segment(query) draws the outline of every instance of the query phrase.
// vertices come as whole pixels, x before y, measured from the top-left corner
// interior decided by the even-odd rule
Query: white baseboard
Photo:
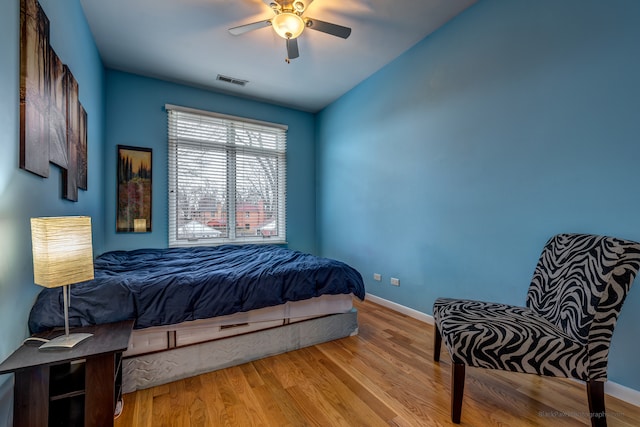
[[[368,293],[366,295],[366,299],[377,304],[413,318],[422,322],[433,325],[434,321],[433,316],[421,312],[396,303]],[[605,393],[611,396],[636,406],[640,407],[640,391],[627,387],[611,381],[607,381],[605,384]]]
[[[434,324],[434,320],[432,316],[421,312],[396,303],[390,301],[376,296],[368,293],[366,295],[366,300],[368,300],[384,307],[391,309],[400,313],[416,319],[425,323],[433,325]]]
[[[640,391],[627,387],[611,381],[608,381],[604,383],[605,389],[605,393],[611,396],[626,402],[635,406],[640,407]]]

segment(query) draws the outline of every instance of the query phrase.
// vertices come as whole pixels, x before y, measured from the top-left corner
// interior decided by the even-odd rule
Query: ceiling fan
[[[276,14],[272,19],[259,21],[230,28],[229,31],[232,35],[240,35],[250,31],[270,26],[272,26],[276,33],[286,40],[287,55],[286,62],[289,63],[291,59],[299,58],[299,52],[297,38],[301,35],[305,28],[311,29],[346,39],[351,34],[351,28],[302,16],[313,0],[263,0],[272,10]]]

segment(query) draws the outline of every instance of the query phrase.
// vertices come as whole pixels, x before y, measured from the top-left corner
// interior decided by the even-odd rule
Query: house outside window
[[[262,122],[181,107],[167,105],[169,162],[169,246],[208,245],[230,243],[285,243],[286,237],[286,126]]]

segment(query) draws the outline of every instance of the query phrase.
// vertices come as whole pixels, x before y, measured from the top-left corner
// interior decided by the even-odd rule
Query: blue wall
[[[105,161],[105,199],[106,209],[105,234],[106,246],[109,250],[148,247],[168,247],[168,237],[167,116],[164,108],[165,104],[171,104],[288,125],[287,158],[287,239],[291,248],[308,252],[315,252],[315,188],[314,131],[315,117],[311,114],[171,83],[115,71],[108,71],[106,103],[107,121],[104,157]],[[152,148],[152,172],[153,176],[152,199],[152,233],[115,233],[116,200],[116,157],[118,144]]]
[[[640,200],[638,196],[640,147],[640,54],[640,3],[635,0],[598,1],[572,0],[483,0],[321,112],[317,122],[318,220],[321,254],[349,261],[365,276],[369,293],[428,314],[437,296],[466,297],[524,305],[528,284],[545,241],[557,232],[582,232],[607,234],[640,241]],[[640,289],[632,289],[618,323],[610,356],[610,379],[640,391],[640,366],[636,363],[640,348]],[[389,286],[391,276],[401,278],[401,287]],[[383,275],[383,282],[372,281],[374,271]]]
[[[62,61],[69,66],[79,85],[79,98],[88,115],[88,191],[79,190],[78,203],[66,201],[61,198],[61,184],[60,169],[51,165],[49,178],[43,179],[19,168],[19,0],[0,1],[0,26],[2,33],[0,40],[0,145],[2,152],[0,159],[0,258],[0,353],[0,361],[4,359],[18,347],[27,334],[27,317],[35,296],[42,289],[33,283],[29,217],[38,216],[87,215],[92,217],[93,227],[94,251],[99,254],[103,246],[103,169],[101,155],[103,142],[104,110],[103,88],[104,74],[101,61],[78,0],[39,0],[50,21],[50,43]],[[0,378],[0,425],[7,425],[12,401],[12,376],[3,374]]]
[[[288,172],[288,238],[292,248],[345,260],[363,272],[370,293],[429,314],[436,296],[459,296],[521,304],[541,247],[551,234],[567,231],[600,233],[640,240],[639,203],[634,190],[640,179],[639,156],[640,64],[636,43],[640,38],[640,3],[634,0],[600,1],[596,0],[482,1],[316,116],[292,110],[113,71],[105,73],[78,0],[40,0],[51,22],[51,44],[79,82],[81,101],[89,117],[89,191],[80,191],[78,203],[61,200],[59,170],[52,166],[50,179],[43,179],[18,168],[19,0],[0,1],[0,148],[0,298],[0,360],[9,355],[25,337],[27,316],[39,286],[33,285],[28,218],[43,215],[92,215],[95,251],[167,246],[166,115],[162,105],[170,103],[289,125]],[[149,234],[115,234],[115,156],[118,143],[154,148],[153,232]],[[610,359],[610,379],[640,391],[640,370],[635,362],[640,349],[640,291],[632,289],[617,327]],[[11,400],[10,376],[0,376],[0,425],[8,425]],[[400,288],[388,285],[391,275],[402,279]],[[370,280],[373,273],[383,273],[383,283]]]

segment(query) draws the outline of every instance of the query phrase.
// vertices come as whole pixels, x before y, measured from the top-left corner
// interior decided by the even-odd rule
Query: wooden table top
[[[71,349],[50,349],[42,350],[38,348],[42,343],[37,341],[24,343],[0,365],[0,375],[36,366],[57,364],[107,353],[121,352],[127,349],[131,332],[135,320],[126,320],[124,321],[69,329],[70,333],[85,332],[94,334],[93,336],[81,342]],[[64,331],[53,331],[43,334],[38,334],[39,337],[51,338],[64,334]]]

